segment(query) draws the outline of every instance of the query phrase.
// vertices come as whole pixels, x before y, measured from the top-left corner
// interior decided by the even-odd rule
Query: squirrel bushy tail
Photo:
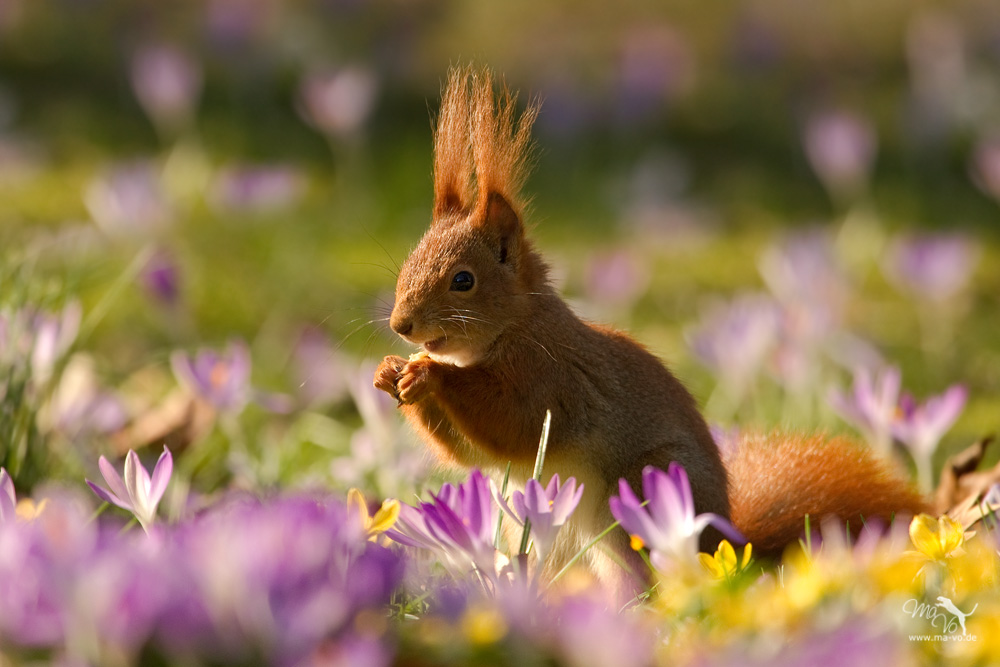
[[[929,505],[912,486],[870,451],[843,437],[827,437],[821,434],[798,435],[788,434],[753,434],[745,437],[725,461],[729,480],[730,509],[732,522],[752,544],[756,554],[778,556],[787,545],[797,542],[804,532],[804,517],[808,514],[814,527],[826,518],[833,516],[848,524],[854,534],[873,519],[885,524],[897,516],[930,512]]]

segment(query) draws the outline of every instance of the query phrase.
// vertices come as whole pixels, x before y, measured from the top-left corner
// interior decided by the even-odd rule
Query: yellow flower
[[[23,499],[17,502],[15,513],[18,518],[25,521],[31,521],[37,518],[44,510],[48,500],[43,498],[40,502],[36,503],[31,499]]]
[[[699,560],[704,568],[717,580],[729,579],[746,569],[750,562],[752,551],[752,545],[747,542],[743,552],[742,562],[738,561],[734,548],[727,540],[722,540],[717,550],[713,556],[703,553],[698,553]]]
[[[353,512],[359,521],[359,525],[363,528],[369,541],[375,541],[378,535],[386,531],[394,525],[400,513],[400,502],[395,499],[386,499],[373,516],[369,515],[368,506],[363,494],[357,488],[351,488],[348,493],[347,501],[349,512]]]
[[[503,616],[496,609],[479,605],[474,605],[467,610],[461,619],[461,628],[466,638],[474,644],[483,645],[493,644],[502,639],[507,634],[508,628]]]
[[[948,558],[963,554],[962,548],[966,538],[963,528],[959,523],[946,515],[936,519],[926,514],[920,514],[912,520],[909,530],[910,537],[918,553],[930,560],[942,562]]]

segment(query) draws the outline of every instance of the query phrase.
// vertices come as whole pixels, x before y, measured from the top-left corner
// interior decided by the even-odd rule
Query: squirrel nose
[[[394,332],[401,336],[405,336],[412,332],[413,328],[413,322],[409,319],[392,317],[390,320],[390,326]]]

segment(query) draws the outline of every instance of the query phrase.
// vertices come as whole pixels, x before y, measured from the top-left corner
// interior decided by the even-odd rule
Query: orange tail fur
[[[876,518],[886,523],[897,515],[912,515],[929,511],[929,504],[913,487],[870,451],[843,437],[828,438],[822,435],[758,434],[744,437],[738,448],[725,462],[729,478],[732,523],[752,542],[755,553],[778,555],[788,545],[796,542],[804,533],[804,516],[809,514],[812,526],[833,515],[848,524],[854,533],[866,522]]]

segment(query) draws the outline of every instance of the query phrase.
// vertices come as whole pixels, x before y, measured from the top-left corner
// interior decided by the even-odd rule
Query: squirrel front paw
[[[437,382],[437,376],[434,370],[439,365],[428,357],[422,357],[406,363],[399,375],[396,383],[397,397],[400,405],[416,403],[434,392]]]
[[[389,394],[398,400],[399,399],[397,385],[401,372],[407,363],[407,360],[399,356],[393,355],[385,357],[376,370],[373,383],[374,387]]]

